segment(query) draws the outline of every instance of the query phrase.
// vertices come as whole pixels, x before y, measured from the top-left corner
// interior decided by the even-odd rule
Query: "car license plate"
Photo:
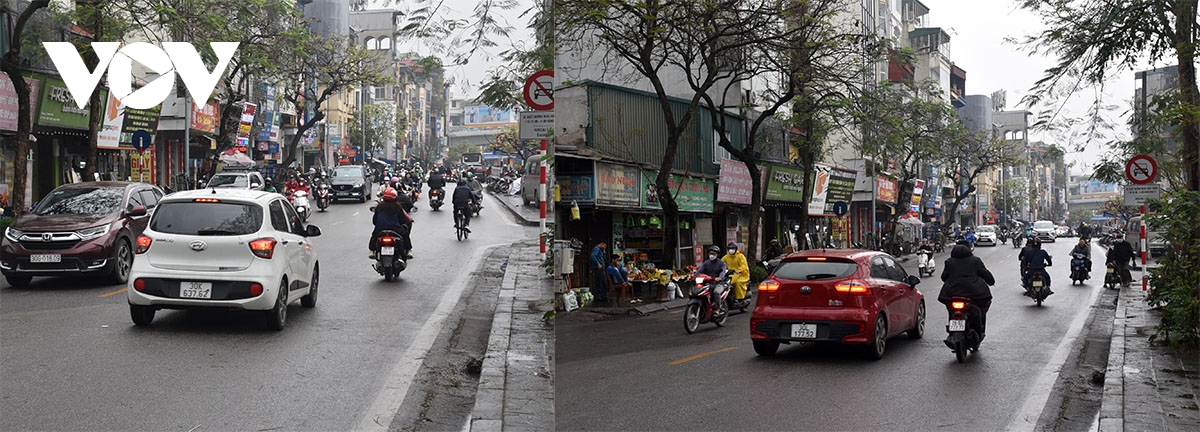
[[[813,339],[817,337],[817,328],[816,324],[793,324],[791,330],[791,338],[809,339]]]
[[[948,331],[966,331],[966,320],[949,320]]]
[[[395,254],[394,250],[394,247],[381,247],[381,254],[384,255],[393,255]]]
[[[210,299],[212,296],[212,282],[181,282],[180,289],[180,298]]]
[[[349,196],[352,194],[348,192],[339,192],[338,191],[337,196]]]
[[[1039,280],[1036,280],[1032,281],[1032,286],[1035,287],[1042,287],[1043,285],[1043,283]]]
[[[30,256],[30,263],[57,263],[61,262],[61,254],[36,254]]]
[[[1107,273],[1109,273],[1110,274],[1115,272],[1115,269],[1113,268],[1107,268]]]

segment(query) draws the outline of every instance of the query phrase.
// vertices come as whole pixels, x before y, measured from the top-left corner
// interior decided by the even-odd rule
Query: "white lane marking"
[[[1085,324],[1091,313],[1091,306],[1095,305],[1100,290],[1094,287],[1086,303],[1089,307],[1079,310],[1066,333],[1054,352],[1050,360],[1041,371],[1028,394],[1020,411],[1006,430],[1033,431],[1048,401],[1057,378]]]
[[[443,295],[437,307],[387,376],[384,387],[361,419],[355,431],[387,431],[394,417],[401,407],[415,376],[442,328],[444,322],[456,304],[460,301],[467,284],[470,271],[460,273],[453,281],[450,288]],[[482,259],[495,248],[507,245],[507,242],[485,246],[473,255],[465,268],[476,269]]]

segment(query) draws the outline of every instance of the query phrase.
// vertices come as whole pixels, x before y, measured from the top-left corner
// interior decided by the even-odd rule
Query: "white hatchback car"
[[[319,269],[317,255],[308,237],[320,236],[320,229],[312,225],[305,226],[291,205],[280,194],[249,190],[225,189],[203,189],[170,194],[160,201],[147,227],[136,242],[135,251],[138,256],[130,272],[128,298],[132,320],[137,325],[150,325],[157,309],[188,309],[219,308],[262,311],[268,327],[280,331],[285,325],[288,304],[298,299],[304,307],[315,307],[318,293]]]

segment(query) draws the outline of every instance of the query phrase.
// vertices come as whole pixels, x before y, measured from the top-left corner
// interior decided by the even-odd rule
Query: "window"
[[[140,197],[138,192],[134,191],[136,192],[131,193],[127,204],[126,211],[132,211],[133,208],[137,206],[144,206],[144,205]]]
[[[378,41],[378,48],[381,50],[390,50],[391,48],[391,42],[390,38],[379,38]]]
[[[369,37],[364,39],[364,48],[368,50],[372,50],[376,48],[376,42],[374,38]]]
[[[176,201],[162,204],[156,211],[150,225],[154,231],[173,234],[211,236],[245,235],[257,232],[261,227],[263,220],[263,211],[260,205],[224,202],[213,203],[183,202]]]
[[[382,100],[386,98],[386,87],[382,86],[378,87],[373,87],[374,91],[374,98],[377,100]]]
[[[883,261],[882,257],[874,257],[871,262],[871,277],[875,279],[890,279],[891,276],[886,265]]]
[[[778,278],[790,280],[802,280],[800,281],[834,279],[846,277],[855,273],[859,267],[854,262],[828,261],[793,261],[782,263],[774,274]]]
[[[141,201],[147,209],[152,209],[156,206],[158,201],[158,197],[156,193],[153,189],[144,189],[140,191],[139,190],[138,195],[140,195]]]
[[[273,228],[277,231],[286,232],[290,232],[290,229],[286,212],[285,211],[281,200],[274,200],[270,206],[270,214]]]
[[[287,219],[290,223],[291,228],[290,232],[299,235],[304,235],[305,231],[305,227],[293,207],[289,203],[283,207],[287,215]]]
[[[106,188],[70,188],[54,190],[40,201],[33,213],[37,215],[65,215],[69,214],[98,216],[115,213],[120,209],[120,204],[124,198],[124,189]]]
[[[884,263],[887,268],[889,275],[888,279],[901,282],[904,282],[907,277],[907,275],[904,269],[890,257],[882,257]]]
[[[713,161],[714,164],[720,164],[722,159],[731,159],[732,157],[729,152],[720,146],[720,133],[714,128],[712,146]]]

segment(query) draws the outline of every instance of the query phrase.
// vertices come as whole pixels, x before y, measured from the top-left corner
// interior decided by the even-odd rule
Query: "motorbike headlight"
[[[10,227],[6,227],[5,233],[5,237],[14,242],[18,241],[21,236],[24,235],[24,232]]]
[[[100,237],[109,232],[111,226],[107,225],[76,231],[76,233],[83,241],[94,239]]]

